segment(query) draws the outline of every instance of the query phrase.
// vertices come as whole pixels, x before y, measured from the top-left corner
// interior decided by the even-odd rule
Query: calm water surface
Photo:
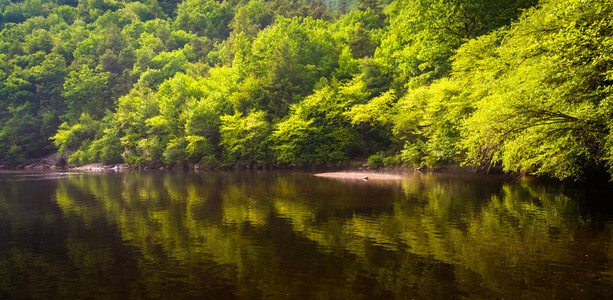
[[[600,299],[613,297],[613,190],[610,185],[577,185],[493,177],[457,175],[404,174],[401,181],[370,181],[318,178],[306,173],[151,173],[130,172],[121,174],[92,174],[60,173],[50,174],[0,173],[0,299],[232,299],[361,299],[386,298],[409,299],[503,298],[510,299]]]

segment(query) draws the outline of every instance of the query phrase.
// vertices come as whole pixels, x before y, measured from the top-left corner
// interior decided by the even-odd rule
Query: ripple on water
[[[78,175],[83,174],[78,172],[69,172],[71,171],[63,172],[55,172],[57,171],[49,172],[39,172],[17,171],[0,171],[0,182],[4,182],[11,181],[11,182],[18,181],[27,181],[50,180],[54,180],[58,179],[65,178],[72,175]]]

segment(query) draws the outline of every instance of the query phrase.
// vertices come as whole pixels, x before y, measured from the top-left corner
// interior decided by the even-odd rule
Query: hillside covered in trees
[[[613,4],[607,0],[402,0],[383,2],[379,0],[269,0],[192,0],[176,1],[138,0],[40,0],[0,1],[0,163],[15,166],[58,151],[68,156],[70,163],[126,163],[137,167],[247,165],[282,165],[287,166],[340,165],[364,159],[375,165],[439,166],[464,164],[485,168],[499,164],[504,170],[582,180],[603,172],[613,173]]]

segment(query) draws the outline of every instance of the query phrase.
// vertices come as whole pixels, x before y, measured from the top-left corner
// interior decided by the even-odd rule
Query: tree
[[[330,84],[324,81],[320,83],[321,87],[299,104],[293,105],[288,117],[277,124],[271,136],[273,143],[273,149],[279,162],[297,166],[303,165],[336,164],[346,161],[350,156],[359,152],[360,139],[358,134],[344,113],[352,104],[361,103],[366,96],[363,90],[363,84],[359,80],[340,87],[337,81]]]
[[[414,166],[420,166],[424,165],[429,167],[452,164],[457,164],[464,158],[461,143],[462,124],[472,111],[471,104],[464,89],[471,89],[469,85],[465,86],[458,80],[452,80],[445,78],[439,80],[428,86],[424,86],[409,90],[394,106],[393,125],[392,130],[396,138],[404,143],[404,148],[401,152],[401,157],[405,162]]]
[[[232,30],[232,34],[235,36],[243,32],[248,39],[254,39],[259,31],[271,24],[272,24],[273,16],[266,10],[265,1],[261,0],[254,1],[249,1],[246,5],[239,7],[229,26]]]
[[[243,118],[242,113],[236,113],[232,115],[221,116],[220,134],[221,136],[220,144],[233,161],[244,162],[252,164],[255,162],[258,155],[258,151],[262,146],[263,141],[268,137],[270,124],[266,121],[266,114],[262,111],[254,111]]]
[[[541,8],[533,10],[512,27],[497,47],[492,56],[480,59],[494,71],[496,81],[491,85],[486,96],[475,104],[476,110],[466,123],[466,144],[471,162],[481,164],[501,163],[505,170],[553,176],[559,178],[583,178],[603,169],[605,165],[611,167],[612,140],[610,116],[612,112],[610,107],[613,58],[608,50],[613,45],[611,16],[613,9],[606,1],[583,1],[567,0],[563,1],[544,1]]]
[[[264,88],[268,91],[266,109],[269,114],[279,118],[287,114],[290,105],[297,102],[312,91],[319,78],[329,76],[336,69],[340,50],[336,46],[334,38],[328,29],[328,24],[323,21],[309,18],[303,19],[296,18],[292,19],[278,18],[276,26],[269,27],[261,32],[257,39],[253,41],[251,52],[247,57],[248,68],[254,76],[262,78]]]
[[[391,66],[396,72],[397,81],[401,83],[408,82],[410,86],[416,86],[428,83],[449,74],[451,65],[450,58],[458,47],[465,41],[506,25],[519,16],[522,10],[536,4],[536,0],[477,1],[457,0],[449,1],[412,0],[408,1],[398,1],[390,6],[390,26],[394,30],[389,30],[383,39],[382,44],[376,56]]]
[[[65,120],[74,120],[79,117],[82,113],[86,113],[90,115],[94,118],[100,119],[104,115],[106,110],[113,107],[112,102],[109,96],[110,91],[108,85],[109,72],[98,73],[86,66],[82,67],[81,71],[71,71],[64,84],[64,91],[62,95],[65,99],[67,107],[67,111],[63,117]]]
[[[177,11],[177,17],[175,22],[175,26],[180,29],[197,34],[201,36],[205,36],[213,40],[223,40],[229,35],[228,25],[232,18],[231,10],[228,6],[227,2],[219,2],[212,0],[187,0],[179,4]]]
[[[358,0],[359,4],[358,8],[361,10],[371,10],[377,14],[380,15],[382,14],[383,2],[382,0]]]
[[[56,134],[50,138],[58,149],[60,154],[68,154],[72,156],[76,151],[81,150],[81,152],[86,152],[90,142],[94,140],[101,130],[101,122],[95,120],[87,114],[83,113],[78,120],[71,122],[65,122],[61,124]],[[82,153],[78,153],[75,157],[82,155]]]
[[[8,116],[2,124],[0,131],[0,161],[7,162],[13,165],[24,163],[29,159],[44,154],[48,151],[48,145],[44,139],[40,137],[41,119],[36,117],[34,110],[34,105],[30,103],[26,103],[20,106],[12,107],[8,107]]]

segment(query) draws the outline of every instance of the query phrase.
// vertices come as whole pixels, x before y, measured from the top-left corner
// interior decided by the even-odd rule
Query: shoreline
[[[285,170],[308,171],[316,173],[339,173],[356,172],[360,173],[369,172],[383,172],[387,171],[396,172],[403,171],[431,173],[447,173],[470,174],[506,174],[500,168],[493,169],[488,172],[471,167],[455,166],[445,166],[428,168],[424,167],[395,166],[377,167],[371,167],[366,165],[356,166],[351,164],[330,166],[323,165],[299,166],[267,165],[245,165],[241,164],[221,165],[202,167],[198,165],[190,166],[158,166],[154,167],[150,166],[132,166],[123,163],[113,164],[94,163],[78,166],[67,164],[52,163],[41,160],[41,161],[13,166],[0,164],[0,170],[33,170],[38,171],[45,170],[49,171],[52,170],[65,171],[72,170],[89,171],[112,170],[203,170],[217,171],[248,170],[266,171]]]
[[[499,167],[495,167],[488,170],[483,170],[478,168],[455,165],[432,167],[387,166],[369,166],[365,161],[350,161],[340,165],[318,165],[294,166],[267,164],[248,164],[246,163],[224,164],[212,166],[203,166],[199,164],[180,166],[150,165],[148,166],[133,166],[123,163],[104,164],[99,162],[78,166],[66,163],[66,156],[54,153],[45,157],[31,160],[27,163],[14,166],[6,164],[0,164],[0,170],[63,171],[90,171],[94,172],[107,171],[150,170],[183,170],[236,171],[270,171],[285,170],[304,171],[318,174],[331,173],[346,173],[350,172],[359,173],[372,172],[376,173],[391,172],[437,173],[458,174],[513,174],[505,172]],[[323,175],[318,177],[340,177],[353,176],[345,174],[340,174],[336,175]]]
[[[595,176],[587,180],[580,181],[562,180],[545,176],[538,176],[529,174],[512,172],[504,172],[500,167],[492,168],[488,171],[465,166],[448,166],[431,168],[399,166],[374,168],[354,165],[336,166],[302,166],[298,167],[267,165],[228,165],[202,168],[186,167],[170,167],[164,166],[155,168],[151,167],[135,167],[124,164],[111,164],[93,163],[77,167],[69,164],[63,166],[34,164],[18,167],[12,167],[0,164],[0,173],[64,173],[68,172],[85,173],[114,173],[135,171],[164,172],[246,172],[297,172],[308,173],[315,177],[341,180],[380,181],[390,181],[401,180],[406,174],[436,174],[452,176],[476,176],[491,177],[506,176],[515,181],[522,179],[534,179],[560,183],[577,183],[581,184],[592,183],[600,183],[613,184],[608,176]]]
[[[401,176],[389,174],[369,172],[328,172],[324,173],[317,173],[313,175],[319,177],[341,179],[345,179],[366,180],[364,181],[371,180],[401,180],[402,178]]]

